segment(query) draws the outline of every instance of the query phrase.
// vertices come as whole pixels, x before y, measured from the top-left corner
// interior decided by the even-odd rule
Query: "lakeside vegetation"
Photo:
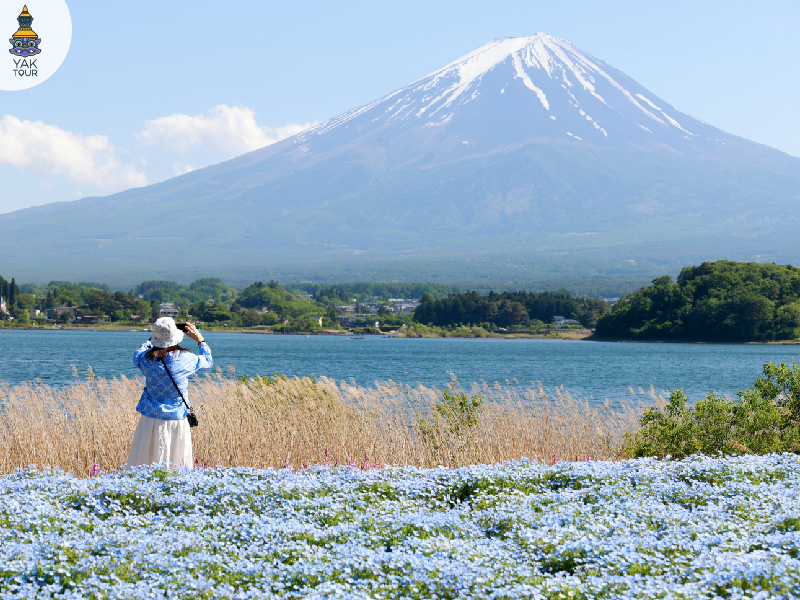
[[[486,296],[480,296],[475,290],[461,294],[456,294],[437,300],[429,294],[423,294],[419,308],[415,311],[414,320],[419,323],[441,327],[451,327],[479,325],[485,329],[520,326],[533,329],[543,329],[556,316],[577,321],[586,328],[593,328],[600,316],[611,312],[611,304],[601,299],[572,297],[568,292],[559,293],[491,292]]]
[[[280,375],[246,377],[218,372],[193,380],[188,391],[202,426],[193,431],[194,454],[199,463],[265,468],[329,463],[344,464],[365,456],[374,463],[429,467],[501,462],[525,457],[546,462],[589,455],[598,459],[615,460],[626,457],[684,457],[699,453],[717,455],[800,452],[800,364],[765,364],[763,376],[734,399],[711,393],[691,407],[680,389],[667,398],[652,388],[646,396],[635,397],[637,403],[591,404],[561,388],[474,383],[464,388],[454,377],[445,389],[405,386],[388,381],[365,387],[324,378],[290,378]],[[144,383],[142,377],[101,379],[89,368],[84,380],[59,388],[36,382],[12,386],[0,383],[0,474],[34,464],[85,475],[94,467],[112,470],[124,463],[138,416],[134,409]]]
[[[589,405],[585,399],[573,397],[566,390],[474,383],[464,389],[455,379],[445,390],[418,385],[414,388],[386,381],[367,388],[325,378],[289,378],[282,376],[235,377],[217,370],[217,374],[194,378],[187,394],[201,422],[192,432],[194,456],[201,465],[219,464],[262,468],[301,467],[311,464],[344,464],[369,458],[371,463],[436,467],[500,462],[525,456],[547,461],[572,459],[576,456],[614,458],[626,432],[636,427],[637,419],[633,408]],[[97,465],[108,472],[124,464],[138,417],[134,409],[145,381],[140,377],[96,378],[90,368],[84,380],[59,388],[36,382],[16,386],[0,385],[0,474],[30,465],[58,467],[83,477]]]
[[[789,265],[716,261],[683,269],[675,283],[669,275],[657,278],[650,285],[620,299],[611,314],[604,315],[597,321],[596,336],[606,338],[669,340],[694,339],[700,340],[747,341],[796,340],[800,335],[800,269]]]
[[[167,303],[177,309],[177,320],[191,319],[207,329],[250,328],[281,333],[343,332],[342,317],[346,317],[349,330],[363,334],[393,331],[395,335],[415,337],[486,337],[502,335],[530,336],[549,328],[551,317],[561,313],[566,318],[580,318],[590,325],[611,306],[601,300],[571,297],[567,291],[539,294],[490,292],[484,297],[473,291],[454,293],[460,287],[426,283],[413,284],[363,283],[329,286],[313,285],[286,287],[275,281],[255,282],[241,290],[225,285],[219,278],[204,278],[187,285],[158,280],[142,282],[129,291],[111,291],[107,285],[89,282],[75,283],[59,281],[40,286],[29,284],[18,285],[0,278],[0,289],[8,300],[5,312],[0,312],[0,327],[27,327],[39,325],[110,327],[149,324],[160,316]],[[417,294],[421,294],[422,306],[414,310],[416,303]]]
[[[745,342],[792,340],[800,339],[800,270],[790,265],[720,261],[683,268],[676,282],[666,275],[613,304],[599,298],[575,297],[565,290],[550,292],[499,292],[457,291],[459,287],[434,284],[355,283],[351,284],[284,286],[275,281],[255,282],[239,291],[217,278],[203,278],[185,286],[171,281],[144,281],[128,292],[112,291],[106,284],[57,281],[41,286],[0,279],[0,295],[6,302],[6,312],[0,312],[0,327],[11,326],[97,324],[97,318],[88,322],[83,318],[93,315],[110,324],[130,326],[153,323],[168,302],[175,306],[178,320],[192,319],[208,329],[249,328],[280,333],[307,333],[355,331],[362,334],[387,332],[412,337],[450,337],[525,336],[576,337],[568,330],[594,330],[598,339],[663,340],[711,340]],[[554,327],[555,316],[568,320]]]

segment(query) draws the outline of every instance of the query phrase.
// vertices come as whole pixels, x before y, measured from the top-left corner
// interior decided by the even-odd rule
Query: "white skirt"
[[[163,420],[140,415],[139,421],[135,430],[126,466],[131,467],[143,465],[163,464],[193,469],[193,457],[190,427],[186,418],[179,420]]]

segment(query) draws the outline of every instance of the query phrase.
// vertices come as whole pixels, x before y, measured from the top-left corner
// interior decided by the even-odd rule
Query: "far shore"
[[[388,332],[374,333],[355,333],[351,331],[330,329],[314,332],[295,331],[291,332],[282,332],[260,329],[224,328],[215,328],[203,327],[202,331],[212,333],[225,333],[269,335],[322,336],[363,337],[369,336],[404,339],[419,337],[445,339],[497,339],[518,340],[533,339],[555,341],[587,341],[609,343],[705,344],[756,345],[800,345],[800,340],[765,341],[740,341],[689,339],[650,339],[646,340],[638,339],[600,338],[585,330],[555,330],[548,334],[537,334],[512,332],[492,332],[486,337],[428,335],[422,336],[408,336],[399,331],[392,333]],[[106,332],[139,332],[144,333],[153,329],[133,326],[64,326],[56,328],[52,326],[23,327],[0,327],[0,331],[77,331]]]
[[[312,332],[297,331],[283,332],[257,328],[249,329],[236,328],[202,327],[201,331],[212,333],[234,333],[264,335],[331,336],[362,337],[369,336],[398,338],[431,338],[486,339],[530,339],[578,341],[589,339],[593,334],[587,330],[555,330],[549,333],[537,333],[509,331],[505,332],[492,331],[485,337],[463,336],[450,336],[431,334],[420,336],[406,335],[402,330],[390,331],[382,331],[378,333],[363,333],[346,330],[338,330],[330,329]],[[1,327],[0,331],[72,331],[111,332],[139,332],[144,333],[153,329],[138,327],[128,325],[124,326],[104,325],[74,326],[64,326],[56,327],[50,325],[30,327]]]

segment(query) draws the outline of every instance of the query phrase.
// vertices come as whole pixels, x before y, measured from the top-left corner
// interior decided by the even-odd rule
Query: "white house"
[[[553,316],[553,325],[556,327],[563,327],[571,325],[580,325],[579,321],[571,319],[566,319],[562,316]]]

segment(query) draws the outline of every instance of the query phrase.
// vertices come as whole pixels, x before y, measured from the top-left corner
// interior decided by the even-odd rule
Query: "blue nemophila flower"
[[[60,472],[21,471],[0,479],[0,597],[117,598],[636,598],[793,597],[800,594],[800,493],[798,485],[800,458],[790,455],[717,459],[693,457],[680,461],[641,460],[544,465],[522,461],[457,469],[388,468],[365,471],[347,467],[311,467],[300,472],[230,468],[185,470],[141,469],[80,480]]]

